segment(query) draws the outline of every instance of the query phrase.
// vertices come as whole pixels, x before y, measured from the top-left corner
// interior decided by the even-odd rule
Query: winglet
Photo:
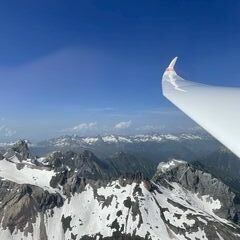
[[[179,57],[175,57],[171,62],[166,70],[167,71],[174,71],[174,67],[178,58]]]

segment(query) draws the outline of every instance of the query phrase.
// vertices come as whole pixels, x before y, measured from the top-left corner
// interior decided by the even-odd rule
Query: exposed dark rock
[[[63,229],[65,234],[68,229],[69,229],[70,232],[72,230],[71,223],[72,217],[70,216],[64,217],[64,215],[63,215],[61,220]]]
[[[31,155],[28,145],[28,144],[26,140],[19,140],[10,148],[7,151],[4,155],[5,158],[10,158],[14,156],[16,156],[21,163],[22,160],[33,159],[35,158]]]
[[[77,234],[73,235],[75,234],[71,233],[71,239],[73,240],[77,240]]]
[[[166,169],[162,168],[162,164],[160,164],[157,172],[153,178],[153,182],[154,181],[167,187],[171,189],[171,182],[177,182],[185,188],[195,193],[199,194],[199,196],[208,195],[214,199],[218,199],[221,203],[221,208],[214,211],[217,215],[226,219],[230,219],[237,223],[239,221],[238,218],[240,211],[239,198],[239,194],[233,191],[226,185],[221,181],[214,177],[209,173],[205,172],[199,165],[199,168],[195,165],[185,162],[181,162],[172,160],[172,166]]]
[[[97,234],[97,235],[93,237],[89,236],[84,236],[79,239],[82,240],[98,240],[96,239],[101,240],[149,240],[152,239],[148,236],[145,236],[143,239],[143,237],[127,234],[114,234],[114,236],[110,237],[104,237],[100,234]]]
[[[127,197],[127,199],[125,199],[123,203],[125,207],[130,208],[132,207],[132,203],[134,202],[132,202],[130,197]]]
[[[122,215],[122,211],[120,209],[117,213],[117,217],[121,216]]]
[[[110,168],[108,164],[104,162],[99,159],[91,152],[87,150],[86,150],[82,152],[84,153],[76,153],[71,151],[63,152],[55,152],[47,157],[45,161],[46,162],[57,172],[67,168],[73,171],[77,171],[78,172],[78,176],[97,180],[98,179],[108,178],[108,177],[112,175],[112,173],[110,173]]]
[[[63,201],[62,197],[58,194],[51,194],[38,187],[24,184],[20,185],[7,181],[0,182],[3,187],[1,190],[2,193],[7,186],[9,191],[6,191],[4,196],[2,196],[2,201],[0,205],[0,219],[2,222],[2,226],[4,229],[8,228],[12,233],[14,229],[18,229],[21,231],[25,230],[27,234],[32,232],[32,224],[36,222],[36,218],[38,213],[43,213],[47,210],[56,207],[60,207],[63,205]],[[42,225],[41,230],[44,237],[44,228]],[[6,185],[6,187],[3,186]]]
[[[40,217],[41,215],[40,226],[40,236],[41,240],[48,240],[48,238],[45,225],[44,221],[44,217],[42,212],[41,214]]]
[[[137,157],[132,154],[121,151],[114,154],[106,160],[109,164],[115,171],[119,175],[123,175],[127,173],[131,174],[135,174],[135,173],[140,171],[145,175],[143,176],[151,177],[155,170],[156,166],[156,164],[152,161],[150,161],[140,156]]]

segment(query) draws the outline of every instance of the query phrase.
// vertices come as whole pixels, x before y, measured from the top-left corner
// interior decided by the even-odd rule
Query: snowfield
[[[21,166],[19,162],[20,161],[16,162],[16,157],[15,157],[13,162],[7,161],[9,160],[4,159],[0,161],[0,177],[19,184],[29,184],[41,187],[42,188],[49,191],[53,192],[57,191],[50,187],[50,181],[55,174],[54,171],[46,170],[48,169],[38,168],[29,163],[22,163]],[[19,164],[19,167],[17,167],[17,164]]]

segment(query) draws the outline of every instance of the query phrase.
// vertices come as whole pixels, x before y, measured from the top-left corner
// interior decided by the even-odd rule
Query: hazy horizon
[[[240,36],[237,30],[239,20],[237,7],[230,4],[202,2],[168,2],[154,1],[150,4],[145,1],[120,2],[117,4],[107,0],[104,5],[97,1],[57,3],[46,1],[36,2],[14,1],[14,8],[11,2],[3,3],[0,10],[1,15],[0,28],[3,36],[0,40],[0,77],[1,81],[0,96],[1,105],[0,114],[0,142],[23,138],[38,140],[65,134],[101,134],[111,132],[122,134],[132,134],[150,129],[156,131],[163,129],[167,131],[183,131],[197,126],[163,97],[161,91],[161,77],[165,69],[173,57],[178,56],[179,58],[176,68],[180,75],[188,79],[209,84],[234,86],[238,86],[240,51],[239,44]]]

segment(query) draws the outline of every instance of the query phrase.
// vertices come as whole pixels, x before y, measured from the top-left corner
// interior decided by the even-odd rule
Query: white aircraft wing
[[[215,86],[211,86],[190,81],[185,80],[176,74],[174,68],[177,58],[174,58],[164,73],[162,79],[162,90],[164,96],[212,135],[239,157],[240,157],[240,88],[236,88]]]

